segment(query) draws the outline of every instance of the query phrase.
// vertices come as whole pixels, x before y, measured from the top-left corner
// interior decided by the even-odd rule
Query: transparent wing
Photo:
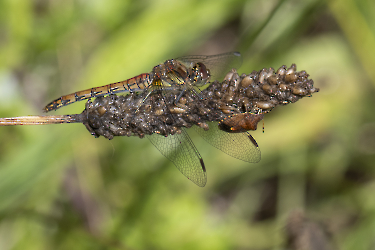
[[[188,56],[180,57],[175,59],[185,64],[188,68],[192,68],[196,63],[200,62],[205,64],[206,68],[210,70],[211,76],[211,82],[215,80],[222,81],[222,78],[233,68],[237,69],[241,66],[242,62],[242,58],[240,52],[229,52],[223,54],[204,56],[205,55]]]
[[[242,160],[246,162],[250,162],[255,163],[260,161],[261,157],[261,153],[259,148],[256,142],[252,136],[248,132],[244,133],[228,133],[223,131],[218,128],[218,122],[208,122],[209,128],[207,131],[202,128],[195,126],[194,127],[198,134],[202,136],[206,141],[215,147],[219,149],[225,153],[235,158]]]
[[[207,177],[206,170],[204,165],[203,160],[195,146],[191,140],[185,129],[181,129],[182,133],[180,134],[168,135],[167,137],[157,134],[148,135],[147,137],[156,148],[169,160],[174,163],[178,170],[189,179],[197,185],[201,187],[205,186],[207,181]]]

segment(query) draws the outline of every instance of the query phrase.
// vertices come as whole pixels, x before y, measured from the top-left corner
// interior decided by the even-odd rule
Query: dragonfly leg
[[[184,88],[176,99],[175,101],[175,105],[178,106],[179,106],[179,103],[178,103],[180,99],[185,92],[187,88],[186,85]]]
[[[135,112],[135,113],[139,113],[137,112],[141,109],[140,108],[145,101],[154,90],[150,88],[148,89],[146,89],[148,90],[142,93],[146,93],[146,96],[143,98],[142,99],[141,103],[140,101],[137,108]]]

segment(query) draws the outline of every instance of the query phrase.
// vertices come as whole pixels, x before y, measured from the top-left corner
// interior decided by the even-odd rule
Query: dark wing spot
[[[203,171],[206,172],[206,169],[202,158],[200,158],[200,161]]]
[[[258,148],[258,145],[254,138],[249,134],[248,135],[248,136],[251,142]]]

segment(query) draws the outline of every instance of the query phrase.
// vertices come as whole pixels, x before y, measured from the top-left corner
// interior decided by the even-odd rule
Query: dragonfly
[[[164,109],[163,113],[175,114],[183,103],[183,95],[190,92],[197,101],[202,98],[200,88],[209,86],[214,80],[218,80],[233,67],[239,67],[241,63],[241,55],[237,52],[231,52],[217,55],[203,56],[186,56],[168,60],[154,67],[150,73],[144,73],[126,80],[80,91],[59,97],[45,106],[44,111],[49,112],[79,101],[121,93],[127,94],[140,92],[142,97],[137,104],[138,108],[134,112],[135,117],[139,111],[146,112],[140,107],[153,99],[163,100],[171,92],[176,93],[174,104],[168,103],[169,107]],[[207,180],[206,167],[200,154],[187,132],[185,128],[181,128],[178,133],[166,135],[166,136],[155,133],[146,136],[161,153],[176,166],[179,171],[199,187],[205,187]],[[260,151],[256,142],[247,131],[226,131],[214,124],[209,123],[208,127],[204,128],[196,126],[196,130],[207,142],[231,156],[247,162],[258,162],[260,158]],[[56,116],[56,118],[45,118],[39,117],[36,121],[32,121],[28,124],[39,124],[74,122],[72,117]],[[27,124],[23,119],[23,124]]]
[[[178,101],[182,94],[187,90],[193,91],[197,88],[201,87],[207,84],[211,81],[216,80],[232,66],[236,66],[241,64],[241,56],[239,52],[230,52],[222,54],[207,56],[188,56],[167,60],[165,62],[154,67],[150,73],[143,73],[129,79],[98,87],[91,88],[66,95],[60,97],[47,104],[44,109],[45,112],[56,110],[64,106],[80,101],[97,97],[113,94],[135,92],[146,92],[145,100],[153,92],[161,89],[165,91],[173,89],[181,89],[181,93],[176,101]]]

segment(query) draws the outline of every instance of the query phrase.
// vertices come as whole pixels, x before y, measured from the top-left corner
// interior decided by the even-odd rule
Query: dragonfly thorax
[[[152,73],[152,77],[154,80],[155,85],[170,86],[174,86],[183,85],[185,82],[190,80],[190,78],[188,70],[184,65],[179,62],[175,60],[171,59],[164,62],[164,63],[154,67]]]
[[[204,63],[199,62],[195,63],[193,67],[187,66],[180,61],[171,59],[166,61],[162,64],[158,65],[153,68],[152,74],[154,81],[153,85],[157,85],[168,86],[176,86],[183,85],[189,83],[194,86],[202,86],[206,84],[209,80],[211,75],[209,70]],[[160,79],[160,81],[156,80]]]

